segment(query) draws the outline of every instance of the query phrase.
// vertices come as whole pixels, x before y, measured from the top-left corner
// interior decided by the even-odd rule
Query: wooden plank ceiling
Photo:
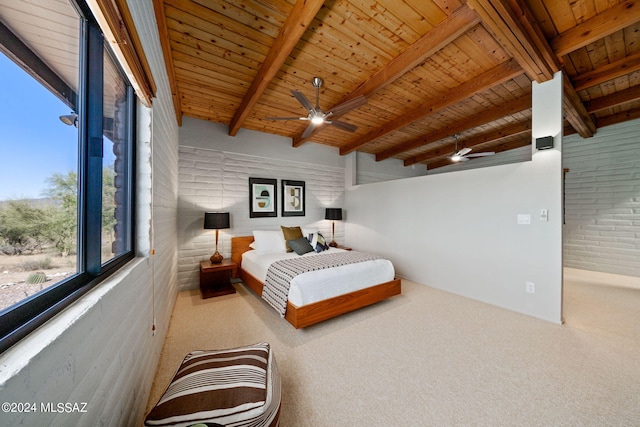
[[[153,0],[179,123],[184,115],[229,125],[229,135],[235,135],[243,128],[291,137],[294,146],[312,142],[337,147],[342,155],[357,150],[375,155],[378,161],[390,158],[402,159],[406,166],[422,163],[431,169],[449,164],[455,144],[454,134],[459,134],[459,148],[468,147],[476,151],[503,151],[531,144],[531,81],[544,82],[561,69],[564,73],[564,102],[565,134],[578,133],[584,137],[592,137],[600,127],[640,117],[640,0],[467,0],[267,0]],[[309,121],[266,119],[270,117],[307,117],[307,111],[290,92],[299,89],[315,106],[316,101],[312,78],[322,77],[318,106],[325,112],[346,101],[362,96],[368,101],[357,108],[330,118],[358,126],[354,133],[326,124],[317,127],[310,137],[302,138]]]

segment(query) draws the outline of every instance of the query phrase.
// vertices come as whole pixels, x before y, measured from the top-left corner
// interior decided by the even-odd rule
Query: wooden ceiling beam
[[[588,113],[581,99],[577,93],[566,73],[562,73],[563,83],[563,113],[565,118],[578,133],[584,138],[592,137],[595,133],[597,128],[595,123],[592,118]]]
[[[637,4],[639,0],[629,0],[612,7],[577,26],[557,36],[551,40],[550,45],[555,55],[559,58],[637,22],[640,21],[640,8]],[[584,138],[591,137],[596,133],[597,126],[577,92],[587,88],[640,69],[640,59],[639,54],[582,75],[573,82],[564,73],[563,80],[563,108],[566,119],[577,132]]]
[[[547,42],[542,32],[524,3],[513,0],[469,0],[470,6],[477,9],[485,25],[495,34],[498,41],[515,57],[531,79],[540,83],[552,78],[555,73],[561,69],[557,53]],[[563,104],[565,115],[570,123],[583,137],[592,137],[596,130],[596,124],[586,111],[576,91],[567,77],[563,75],[563,89],[564,93]]]
[[[482,144],[499,141],[507,137],[531,132],[531,120],[516,123],[494,130],[490,132],[478,135],[465,140],[463,146],[470,148]],[[421,163],[435,157],[441,156],[443,152],[450,153],[455,149],[455,142],[438,148],[412,157],[404,160],[404,166],[410,166],[417,163]]]
[[[520,98],[499,106],[485,110],[483,113],[477,114],[470,118],[445,128],[434,131],[415,139],[390,148],[381,152],[376,155],[376,161],[381,161],[390,158],[399,154],[428,144],[441,139],[497,120],[502,118],[531,108],[531,96],[525,96]]]
[[[250,112],[264,92],[269,83],[273,79],[293,50],[323,4],[325,0],[298,0],[294,6],[264,60],[229,125],[229,135],[235,136],[246,119]]]
[[[632,25],[640,21],[640,0],[628,0],[615,5],[572,28],[556,36],[551,42],[551,47],[558,56],[563,56],[614,33],[624,28]]]
[[[634,72],[640,70],[640,52],[617,61],[582,74],[575,78],[573,82],[573,85],[576,91],[584,90],[602,83]]]
[[[640,98],[640,86],[634,86],[627,89],[617,92],[589,101],[585,102],[585,107],[588,113],[590,114],[627,103],[639,100]]]
[[[398,118],[379,127],[340,148],[340,154],[345,155],[363,146],[426,117],[469,98],[474,95],[488,90],[520,75],[523,71],[515,61],[510,60],[485,72],[477,77],[458,86],[444,93],[422,105],[407,112]]]
[[[540,59],[550,66],[552,70],[558,71],[561,70],[560,59],[558,54],[547,41],[542,30],[531,12],[525,4],[514,0],[509,0],[513,8],[520,17],[520,22],[527,32],[530,39],[538,49],[538,55],[542,55]],[[575,129],[584,137],[591,137],[596,131],[596,125],[584,106],[581,99],[565,73],[563,73],[563,103],[564,115]]]
[[[479,23],[481,18],[471,9],[462,5],[438,25],[421,37],[398,56],[393,59],[364,82],[353,92],[341,100],[337,105],[360,96],[366,97],[390,84],[446,46]],[[316,133],[324,127],[318,127],[309,137],[303,138],[299,135],[293,139],[293,146],[298,147],[310,139]],[[331,111],[334,107],[325,111]]]
[[[536,40],[531,32],[535,25],[529,21],[529,15],[520,5],[514,10],[515,5],[509,4],[507,0],[469,0],[467,4],[479,14],[485,27],[507,51],[511,53],[525,71],[531,80],[542,82],[552,79],[555,72],[559,70],[559,66],[545,54],[541,50],[545,43],[541,40]],[[529,23],[525,26],[521,25],[523,20]]]
[[[640,108],[636,108],[634,109],[625,111],[614,115],[608,116],[604,118],[598,119],[598,127],[603,127],[625,122],[630,120],[634,120],[640,118]]]

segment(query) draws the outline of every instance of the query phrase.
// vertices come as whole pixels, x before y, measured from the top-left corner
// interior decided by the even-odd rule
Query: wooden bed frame
[[[378,302],[395,295],[401,294],[401,279],[395,278],[394,280],[311,304],[299,307],[288,301],[285,319],[296,328],[303,328],[314,324]],[[241,265],[243,253],[251,249],[249,246],[254,240],[253,236],[231,237],[232,245],[232,260],[238,264],[238,276],[243,282],[247,286],[260,297],[262,295],[263,283],[252,275],[243,270]]]

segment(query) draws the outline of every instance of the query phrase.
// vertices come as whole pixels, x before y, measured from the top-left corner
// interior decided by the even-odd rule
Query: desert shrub
[[[21,265],[23,271],[44,270],[52,268],[52,263],[51,258],[45,258],[29,260],[24,261]]]
[[[32,204],[29,200],[10,200],[0,206],[0,239],[4,242],[4,246],[9,246],[18,254],[29,252],[40,251],[46,239],[43,235],[46,228],[47,220],[47,216],[45,210]]]
[[[65,256],[76,252],[77,220],[77,193],[78,181],[77,174],[72,171],[66,174],[54,173],[47,179],[48,187],[45,191],[46,195],[56,202],[53,206],[49,206],[48,213],[48,227],[43,231],[43,235],[51,242],[52,242],[61,255]]]

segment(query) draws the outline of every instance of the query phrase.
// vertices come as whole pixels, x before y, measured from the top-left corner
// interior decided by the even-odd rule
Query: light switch
[[[548,210],[546,209],[541,209],[540,214],[540,221],[543,222],[548,222]]]

